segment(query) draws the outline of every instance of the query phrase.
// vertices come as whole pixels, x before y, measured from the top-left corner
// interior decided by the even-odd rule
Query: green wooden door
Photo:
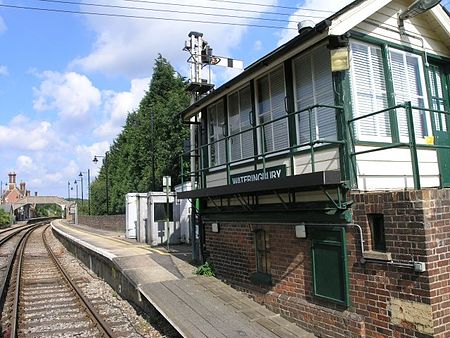
[[[347,306],[349,305],[349,297],[346,244],[345,231],[345,227],[322,227],[311,228],[310,233],[312,242],[311,249],[313,280],[313,296],[332,302]]]
[[[444,72],[443,67],[436,65],[429,65],[429,79],[431,98],[431,108],[434,109],[449,112],[449,88],[448,77]],[[433,131],[436,145],[441,145],[450,146],[450,116],[440,113],[432,113]],[[450,187],[450,149],[438,149],[437,154],[441,179],[441,185],[444,187]]]

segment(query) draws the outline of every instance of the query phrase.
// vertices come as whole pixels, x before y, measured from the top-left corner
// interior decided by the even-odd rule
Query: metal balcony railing
[[[193,170],[181,173],[182,181],[187,177],[196,177],[201,179],[196,181],[201,183],[197,188],[206,188],[206,180],[204,179],[207,172],[217,169],[226,169],[227,184],[230,184],[231,167],[239,163],[257,163],[261,165],[264,173],[266,169],[266,164],[269,158],[277,154],[285,154],[290,160],[292,165],[294,162],[294,153],[299,150],[307,148],[310,154],[311,164],[311,171],[315,173],[315,146],[328,144],[343,145],[344,141],[325,139],[316,136],[317,132],[316,118],[314,116],[316,108],[330,109],[330,116],[335,117],[337,113],[343,111],[343,107],[339,106],[325,105],[317,104],[306,108],[257,125],[252,125],[248,128],[239,132],[229,135],[224,133],[223,138],[202,145],[185,153],[181,157],[181,168],[184,168],[184,163],[186,158],[195,157],[197,167]],[[252,138],[254,146],[252,155],[233,160],[232,161],[229,148],[231,140],[247,133],[252,133]],[[288,146],[267,151],[266,138],[266,134],[268,129],[276,124],[286,121],[286,135]],[[309,122],[308,130],[309,134],[309,142],[298,143],[296,136],[294,142],[290,142],[289,131],[288,124],[297,126],[296,120],[302,114],[306,114]],[[217,146],[225,150],[225,156],[224,161],[213,165],[205,164],[210,149]],[[291,175],[294,174],[293,170],[295,170],[291,164]]]
[[[340,114],[344,114],[344,108],[340,106],[325,105],[317,104],[293,113],[288,114],[270,121],[251,126],[247,129],[229,135],[224,133],[223,138],[200,146],[181,155],[182,181],[191,177],[196,177],[197,189],[207,188],[205,176],[208,172],[222,169],[226,170],[227,184],[230,184],[231,167],[239,163],[260,164],[265,173],[267,160],[277,154],[284,154],[291,161],[291,175],[294,175],[294,154],[300,150],[309,152],[312,173],[316,171],[315,153],[318,145],[339,145],[342,155],[344,147],[351,150],[347,152],[350,157],[343,159],[347,162],[346,166],[355,168],[356,157],[359,155],[396,148],[409,148],[411,156],[411,162],[413,177],[414,189],[421,189],[419,166],[417,149],[450,149],[450,144],[429,144],[417,142],[413,111],[419,111],[428,113],[431,120],[432,136],[436,134],[436,126],[440,125],[441,129],[450,127],[450,123],[444,121],[450,121],[450,112],[438,110],[412,106],[410,101],[401,104],[347,120],[343,119],[344,125],[339,122]],[[386,113],[390,114],[389,124],[390,136],[371,143],[372,149],[355,152],[355,145],[364,142],[364,137],[355,137],[359,122]],[[336,118],[336,135],[343,135],[341,140],[324,139],[317,135],[317,128],[315,110],[320,108],[329,109],[335,113],[329,115]],[[270,126],[283,121],[292,128],[286,128],[288,140],[288,146],[268,151],[265,143],[266,137],[266,131]],[[252,139],[256,148],[252,155],[232,160],[229,151],[231,139],[246,133],[252,133]],[[306,114],[308,119],[309,141],[300,143],[298,139],[298,128],[297,119],[302,114]],[[222,162],[211,165],[206,161],[210,148],[217,146],[226,151]],[[405,114],[407,135],[400,135],[398,120],[398,112],[402,108]],[[196,157],[196,168],[187,172],[183,171],[185,158]],[[288,136],[291,129],[295,129],[295,135]],[[401,126],[405,132],[405,126]],[[356,169],[353,176],[356,177]],[[437,119],[441,120],[438,124]]]

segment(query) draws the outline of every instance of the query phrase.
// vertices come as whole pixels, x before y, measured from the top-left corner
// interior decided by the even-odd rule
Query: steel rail
[[[88,298],[86,298],[81,289],[75,284],[71,280],[71,279],[58,260],[54,253],[51,249],[46,239],[45,232],[50,226],[49,224],[44,230],[42,234],[43,241],[47,251],[64,278],[70,286],[75,292],[80,304],[83,306],[88,313],[96,326],[102,334],[103,336],[112,338],[117,336],[109,327],[109,326],[103,319],[91,303]]]
[[[22,226],[14,228],[9,229],[6,231],[4,231],[0,232],[0,236],[1,235],[7,232],[12,231],[11,233],[0,239],[0,246],[7,242],[8,240],[12,238],[19,233],[25,230],[30,229],[36,226],[41,225],[43,224],[39,223],[36,223],[34,224],[29,224]]]
[[[24,231],[26,231],[22,236],[14,249],[12,254],[9,257],[8,262],[5,269],[6,273],[3,282],[0,286],[0,303],[3,307],[5,296],[6,298],[5,290],[7,290],[8,282],[10,278],[12,271],[13,264],[19,247],[27,233],[32,231],[34,229],[44,224],[37,223],[29,227],[18,230],[4,238],[0,240],[0,246],[16,235]]]
[[[21,239],[19,243],[13,256],[19,255],[18,258],[16,276],[16,286],[14,292],[14,300],[12,310],[11,320],[10,337],[17,337],[17,332],[19,313],[19,303],[20,285],[20,281],[21,281],[20,277],[22,270],[23,256],[27,240],[31,233],[38,227],[42,226],[44,224],[40,224],[35,227],[28,230]]]

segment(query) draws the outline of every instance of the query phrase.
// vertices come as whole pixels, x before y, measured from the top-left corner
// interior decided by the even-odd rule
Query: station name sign
[[[266,168],[265,171],[262,169],[236,174],[230,176],[232,186],[233,185],[266,180],[275,179],[282,177],[286,177],[286,165],[277,166]]]

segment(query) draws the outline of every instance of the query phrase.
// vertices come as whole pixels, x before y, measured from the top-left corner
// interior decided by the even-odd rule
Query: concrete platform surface
[[[84,226],[77,226],[61,221],[53,221],[53,228],[59,233],[107,258],[114,262],[117,267],[134,285],[141,293],[174,327],[184,337],[287,337],[316,337],[311,333],[306,331],[252,300],[242,293],[213,277],[198,276],[194,274],[195,267],[163,249],[156,248],[120,238],[123,234],[117,233],[104,233],[100,230],[93,230]],[[187,257],[187,253],[183,253],[175,248],[177,256]]]

